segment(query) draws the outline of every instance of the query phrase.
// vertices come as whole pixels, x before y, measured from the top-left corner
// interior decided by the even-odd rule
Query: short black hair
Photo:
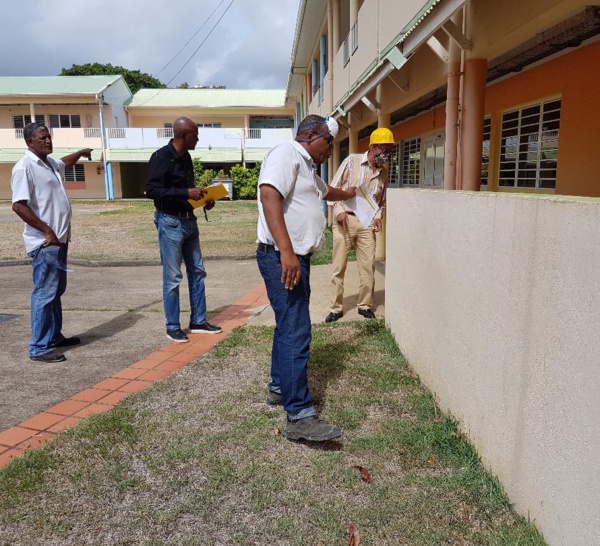
[[[34,122],[26,125],[23,129],[23,136],[25,141],[27,142],[33,139],[37,131],[41,129],[45,129],[49,131],[48,127],[42,122]]]

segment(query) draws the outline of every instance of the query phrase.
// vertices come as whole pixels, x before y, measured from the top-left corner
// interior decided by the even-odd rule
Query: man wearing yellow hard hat
[[[382,228],[382,217],[385,201],[388,173],[387,164],[395,147],[393,133],[387,128],[379,128],[372,132],[368,151],[361,154],[350,154],[341,164],[332,181],[331,186],[346,189],[366,184],[367,189],[377,203],[379,208],[370,226],[364,226],[344,202],[335,202],[333,206],[333,269],[331,281],[331,308],[324,322],[334,322],[343,316],[343,299],[344,279],[349,253],[355,248],[359,275],[358,313],[367,319],[377,318],[372,309],[374,291],[375,233],[380,232]]]

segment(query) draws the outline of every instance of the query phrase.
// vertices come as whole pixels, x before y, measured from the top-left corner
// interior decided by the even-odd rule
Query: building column
[[[348,133],[349,143],[349,154],[356,153],[358,153],[358,131],[356,130],[350,129]]]
[[[352,29],[358,17],[359,9],[359,1],[357,0],[350,0],[350,7],[349,11],[350,17],[350,21],[349,28]]]
[[[481,163],[483,136],[483,124],[485,112],[485,102],[487,63],[486,59],[471,59],[465,61],[464,69],[462,115],[462,133],[460,190],[479,191],[481,183]]]
[[[457,188],[457,164],[459,140],[459,118],[461,70],[461,51],[455,41],[451,39],[449,49],[449,59],[447,63],[447,89],[446,112],[445,135],[444,178],[444,189],[453,190]],[[461,24],[462,17],[456,13],[452,20],[457,26]]]
[[[385,210],[382,219],[382,231],[376,234],[376,246],[375,255],[376,259],[385,259],[386,253],[386,233]],[[390,128],[391,122],[391,114],[385,114],[379,108],[378,113],[378,128]],[[382,103],[382,86],[380,83],[376,89],[376,101],[380,106]]]
[[[33,103],[30,103],[30,112],[31,122],[35,122],[35,107]]]

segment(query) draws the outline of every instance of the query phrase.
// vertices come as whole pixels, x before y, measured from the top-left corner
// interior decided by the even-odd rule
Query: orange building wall
[[[556,96],[562,97],[556,194],[588,196],[600,196],[600,140],[598,131],[600,126],[600,106],[599,102],[600,76],[600,40],[489,87],[486,96],[486,112],[492,114],[492,130],[494,134],[499,135],[502,112],[514,107]],[[493,150],[496,165],[499,152],[497,148]],[[499,144],[499,136],[495,139]]]
[[[525,105],[557,97],[562,97],[556,194],[600,197],[600,69],[600,40],[499,82],[491,84],[486,90],[485,113],[492,116],[492,136],[490,166],[491,182],[490,189],[497,189],[498,167],[501,139],[501,121],[503,112]],[[396,141],[417,136],[422,136],[433,131],[445,129],[445,104],[391,128]],[[359,150],[367,150],[368,138],[359,142]]]

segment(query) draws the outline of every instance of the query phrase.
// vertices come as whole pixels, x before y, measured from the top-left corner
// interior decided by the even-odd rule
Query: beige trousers
[[[348,230],[344,229],[335,222],[332,227],[333,235],[333,271],[331,281],[331,290],[332,296],[331,313],[343,313],[343,302],[344,280],[349,254],[353,248],[355,249],[359,274],[359,283],[358,308],[363,309],[371,308],[374,294],[375,251],[376,245],[375,233],[370,229],[364,229],[356,217],[348,214]]]

